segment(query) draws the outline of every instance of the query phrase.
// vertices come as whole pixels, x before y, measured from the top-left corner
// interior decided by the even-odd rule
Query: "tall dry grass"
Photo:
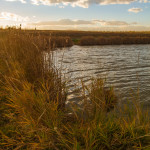
[[[59,119],[61,121],[62,109],[64,109],[66,97],[65,92],[65,88],[61,80],[59,73],[53,65],[52,60],[51,54],[50,52],[45,56],[42,50],[43,49],[39,49],[38,43],[36,43],[34,38],[27,35],[21,35],[17,32],[15,33],[11,32],[5,37],[1,39],[0,44],[0,58],[1,66],[0,70],[1,90],[1,96],[2,125],[0,130],[1,132],[1,148],[4,149],[11,148],[9,149],[17,148],[40,147],[40,140],[45,133],[47,129],[51,131],[51,127],[53,130],[55,126],[59,126]],[[39,132],[39,135],[35,134],[35,132]],[[12,134],[15,136],[8,136]],[[32,139],[30,142],[30,137]],[[38,144],[35,142],[38,141]],[[27,145],[26,142],[29,142]]]
[[[83,84],[84,109],[80,113],[86,114],[86,118],[80,114],[78,114],[76,109],[70,116],[65,108],[66,92],[64,82],[63,84],[59,73],[53,64],[51,54],[47,52],[46,55],[42,48],[33,37],[26,33],[23,35],[15,31],[4,34],[0,38],[0,149],[4,150],[7,149],[52,149],[56,150],[61,149],[65,149],[70,150],[75,149],[80,150],[105,149],[103,150],[112,149],[150,149],[150,121],[147,112],[144,112],[137,103],[131,107],[126,106],[124,109],[118,109],[115,105],[118,100],[114,92],[113,88],[106,89],[104,80],[98,79],[94,79],[88,87]],[[88,91],[88,97],[84,92]]]
[[[56,48],[60,48],[73,46],[73,43],[70,37],[64,37],[60,36],[56,37],[50,35],[48,36],[44,36],[40,34],[37,36],[33,36],[34,40],[38,43],[39,48],[44,50],[45,51],[52,50]]]

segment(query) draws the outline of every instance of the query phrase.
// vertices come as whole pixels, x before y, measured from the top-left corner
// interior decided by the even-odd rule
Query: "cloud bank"
[[[77,6],[85,8],[88,8],[90,5],[95,4],[103,5],[116,4],[129,4],[133,2],[147,3],[150,2],[150,0],[30,0],[31,3],[37,5],[47,5],[51,6],[52,5],[64,5],[62,6],[71,5],[73,7]],[[25,3],[28,1],[26,0],[5,0],[8,1],[19,1],[23,3]]]
[[[138,13],[144,10],[140,8],[131,8],[127,10],[130,12],[137,13]]]
[[[65,19],[61,19],[63,20],[51,21],[47,21],[43,22],[43,21],[35,23],[30,23],[26,24],[29,25],[27,26],[33,29],[36,27],[37,29],[46,30],[74,30],[91,31],[146,31],[150,30],[150,27],[148,26],[142,26],[140,25],[136,22],[128,22],[116,20],[109,21],[105,20],[77,20]]]
[[[65,19],[61,19],[63,20],[53,21],[43,21],[35,23],[30,23],[30,25],[37,26],[84,26],[82,25],[87,26],[106,26],[104,27],[111,26],[124,26],[137,25],[137,23],[136,22],[130,23],[128,23],[124,21],[113,21],[97,20],[89,20],[91,21],[87,20],[89,21],[85,20],[77,20]]]
[[[98,20],[94,20],[98,23],[100,23],[100,25],[105,26],[127,26],[132,24],[133,23],[128,23],[124,21],[112,21]]]
[[[96,23],[93,21],[79,20],[64,19],[56,21],[47,21],[43,22],[45,21],[34,23],[30,24],[33,25],[43,26],[46,25],[44,26],[50,25],[58,26],[62,26],[66,25],[64,26],[68,25],[66,26],[73,25],[92,25]]]
[[[68,30],[83,31],[150,31],[150,26],[136,26],[132,25],[134,26],[118,26],[120,27],[111,26],[113,27],[109,26],[110,27],[102,26],[90,26],[92,27],[84,26],[85,27],[81,26],[77,26],[73,27],[67,26],[40,26],[36,27],[37,28],[35,29],[46,30]],[[29,26],[32,29],[36,28],[35,27]]]

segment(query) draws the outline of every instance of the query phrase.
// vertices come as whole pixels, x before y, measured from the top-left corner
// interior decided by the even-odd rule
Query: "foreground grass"
[[[0,149],[60,149],[76,150],[83,149],[89,150],[110,149],[150,149],[150,120],[147,112],[141,110],[139,105],[135,102],[135,104],[130,106],[131,107],[125,106],[122,110],[114,106],[118,100],[114,92],[113,88],[106,89],[104,81],[100,79],[94,79],[92,83],[88,87],[83,85],[83,95],[85,104],[83,110],[78,111],[77,109],[71,113],[70,115],[65,107],[66,95],[65,85],[61,80],[59,73],[53,65],[52,60],[51,53],[44,53],[41,49],[41,45],[32,37],[27,34],[22,35],[19,33],[14,32],[2,35],[1,34],[0,41]],[[87,97],[85,93],[86,89],[90,95]],[[88,99],[89,96],[90,102]]]

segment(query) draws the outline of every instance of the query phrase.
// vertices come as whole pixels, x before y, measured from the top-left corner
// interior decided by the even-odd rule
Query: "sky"
[[[0,0],[0,27],[15,26],[19,27],[21,23],[23,28],[27,29],[31,29],[56,30],[69,30],[102,31],[150,31],[150,0]]]

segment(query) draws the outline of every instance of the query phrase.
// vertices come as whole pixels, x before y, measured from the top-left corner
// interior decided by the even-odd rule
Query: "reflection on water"
[[[78,99],[76,93],[74,92],[75,86],[79,81],[81,79],[88,84],[91,77],[96,76],[100,76],[107,79],[107,84],[114,86],[116,91],[119,95],[122,100],[125,100],[129,98],[133,90],[135,93],[139,87],[140,95],[140,101],[150,103],[150,45],[122,45],[120,46],[91,46],[93,47],[87,46],[82,47],[80,46],[74,46],[70,48],[59,49],[54,52],[54,56],[56,65],[60,70],[61,68],[62,73],[65,73],[65,77],[68,81],[67,85],[70,92],[68,97],[68,101],[76,101],[76,103],[80,103],[81,99]]]

